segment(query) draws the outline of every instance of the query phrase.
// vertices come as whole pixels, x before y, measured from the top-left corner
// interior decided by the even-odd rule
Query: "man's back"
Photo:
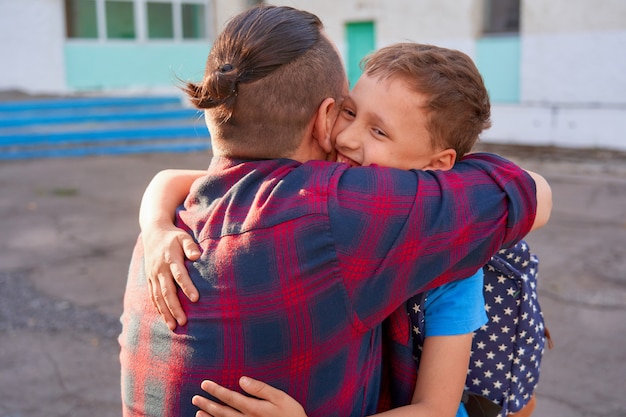
[[[443,276],[438,284],[465,276],[469,269],[482,265],[503,242],[518,239],[530,229],[531,219],[522,206],[533,202],[528,196],[512,202],[510,224],[514,225],[505,236],[506,210],[501,194],[492,201],[483,195],[503,193],[490,178],[500,176],[495,166],[485,166],[485,173],[471,177],[481,196],[458,183],[465,174],[439,176],[373,168],[348,170],[345,166],[320,162],[303,164],[287,160],[247,162],[215,159],[207,177],[197,181],[176,222],[191,233],[200,244],[203,254],[199,261],[187,265],[192,279],[202,297],[194,304],[181,297],[189,323],[172,334],[150,302],[143,272],[140,244],[133,257],[125,301],[124,332],[120,337],[125,415],[193,415],[192,395],[201,393],[200,382],[208,378],[235,390],[240,375],[258,378],[284,390],[301,402],[310,416],[360,416],[375,413],[380,387],[381,321],[412,294],[432,286],[434,277]],[[521,181],[509,190],[510,195],[533,194],[532,181]],[[466,222],[481,223],[481,233],[460,226]],[[474,260],[461,267],[450,268],[469,256]],[[442,196],[439,187],[450,187],[450,197]]]

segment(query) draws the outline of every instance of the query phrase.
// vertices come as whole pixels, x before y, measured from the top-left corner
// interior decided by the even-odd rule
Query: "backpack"
[[[485,397],[501,407],[500,415],[504,416],[521,410],[531,398],[539,380],[540,366],[546,342],[551,348],[551,341],[544,325],[544,319],[537,297],[537,280],[538,258],[530,252],[526,242],[522,241],[510,249],[501,249],[483,268],[485,306],[489,322],[475,332],[472,344],[472,350],[465,389],[470,398]],[[419,366],[419,361],[423,344],[424,316],[422,308],[414,309],[414,304],[421,306],[428,293],[417,295],[408,301],[407,308],[411,322],[419,331],[413,333],[413,355]]]

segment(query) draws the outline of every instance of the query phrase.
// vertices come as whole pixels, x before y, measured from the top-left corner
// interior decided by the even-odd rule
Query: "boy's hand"
[[[185,258],[194,261],[200,257],[200,251],[191,236],[183,230],[171,224],[155,226],[143,231],[141,236],[144,248],[144,263],[150,296],[154,305],[162,316],[170,329],[174,330],[177,325],[184,325],[187,320],[177,295],[176,282],[186,296],[193,302],[197,301],[199,297],[197,290],[190,279],[184,263]]]
[[[284,392],[260,381],[247,377],[242,377],[239,382],[242,389],[256,398],[252,398],[228,389],[208,380],[203,381],[201,385],[202,389],[227,405],[222,405],[201,396],[195,395],[191,402],[202,410],[197,412],[196,417],[239,417],[243,416],[254,417],[307,417],[303,407],[294,399]]]

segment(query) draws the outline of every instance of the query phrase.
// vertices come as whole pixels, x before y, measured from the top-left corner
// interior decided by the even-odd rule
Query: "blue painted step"
[[[0,103],[0,159],[13,159],[82,156],[86,155],[164,152],[184,152],[210,149],[209,135],[200,111],[184,107],[179,97],[113,97],[67,98],[6,102]]]
[[[45,125],[76,123],[98,123],[130,121],[167,120],[188,119],[199,116],[197,110],[191,109],[182,108],[178,109],[151,109],[139,110],[124,113],[116,110],[82,111],[78,109],[70,113],[66,112],[61,113],[48,111],[35,110],[17,114],[13,113],[8,117],[1,114],[0,109],[0,129],[16,127],[25,127],[30,126],[34,123],[40,126]]]
[[[147,97],[66,97],[17,101],[11,101],[0,103],[0,112],[18,112],[32,110],[61,109],[69,109],[78,108],[82,109],[100,107],[130,107],[146,105],[148,106],[177,105],[181,105],[181,98],[174,96],[151,96]]]

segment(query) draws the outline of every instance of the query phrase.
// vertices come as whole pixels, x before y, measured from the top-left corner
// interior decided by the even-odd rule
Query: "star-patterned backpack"
[[[549,334],[545,328],[543,316],[537,297],[537,278],[538,258],[530,252],[527,243],[522,241],[512,248],[499,251],[483,268],[485,306],[489,322],[475,332],[472,344],[472,350],[466,384],[466,393],[476,401],[476,397],[486,398],[501,407],[499,415],[503,416],[520,411],[531,399],[539,379],[540,365],[546,342],[551,345]],[[422,308],[416,309],[408,308],[412,325],[417,327],[418,331],[413,333],[413,352],[419,368],[419,360],[423,343],[424,312]],[[410,302],[423,302],[425,295],[417,295]],[[484,413],[476,415],[497,415],[497,410],[494,414]]]

